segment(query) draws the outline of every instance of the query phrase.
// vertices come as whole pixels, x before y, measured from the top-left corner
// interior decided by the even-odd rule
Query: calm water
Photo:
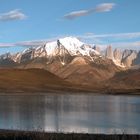
[[[74,132],[97,133],[140,133],[140,96],[126,96],[92,95],[53,95],[47,94],[49,95],[41,96],[0,96],[0,129],[9,129],[32,130],[40,130],[60,132]]]

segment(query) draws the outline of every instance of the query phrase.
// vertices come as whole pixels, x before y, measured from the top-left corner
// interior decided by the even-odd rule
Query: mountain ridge
[[[1,55],[0,58],[0,66],[1,70],[5,68],[11,69],[28,70],[33,69],[44,70],[51,73],[59,78],[64,82],[69,83],[69,86],[73,85],[75,87],[79,87],[83,89],[82,87],[89,91],[89,89],[93,90],[97,90],[116,89],[121,85],[120,81],[126,84],[123,88],[123,85],[122,88],[126,89],[130,87],[133,89],[134,88],[120,78],[118,78],[117,73],[123,73],[123,71],[129,71],[130,68],[135,69],[139,68],[139,53],[133,50],[126,50],[122,52],[118,49],[115,49],[113,52],[112,46],[108,46],[104,55],[100,52],[99,46],[91,45],[86,44],[81,42],[77,39],[72,37],[68,37],[64,38],[51,42],[49,42],[43,45],[36,48],[29,48],[20,53],[13,55],[9,54]],[[133,64],[137,64],[134,67]],[[118,85],[114,84],[116,83],[118,82]],[[63,90],[62,86],[58,85],[62,88]],[[132,82],[133,80],[131,76]],[[125,65],[126,62],[126,67]]]
[[[95,45],[96,44],[91,45],[84,43],[78,40],[77,38],[73,37],[64,37],[66,38],[61,38],[55,41],[45,43],[43,46],[39,46],[35,48],[29,48],[24,50],[24,51],[11,55],[10,53],[4,54],[0,56],[0,66],[6,59],[8,63],[8,59],[11,63],[19,64],[24,63],[28,61],[32,60],[36,58],[47,58],[47,63],[49,63],[55,59],[56,59],[56,57],[61,61],[62,65],[66,65],[64,61],[66,61],[70,59],[70,57],[81,56],[85,56],[89,57],[91,61],[94,61],[94,58],[97,57],[105,57],[112,60],[114,64],[115,64],[120,67],[126,67],[128,68],[134,65],[140,64],[140,61],[139,56],[140,52],[138,52],[134,50],[124,50],[123,52],[118,49],[113,50],[111,45],[106,48],[106,53],[104,54],[100,51],[100,47]]]

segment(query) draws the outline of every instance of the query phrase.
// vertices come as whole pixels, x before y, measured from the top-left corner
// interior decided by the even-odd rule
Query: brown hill
[[[120,71],[120,68],[114,65],[113,64],[111,60],[108,60],[97,62],[94,61],[94,62],[89,61],[89,59],[81,57],[75,57],[69,64],[62,66],[60,63],[56,62],[53,63],[47,66],[46,69],[51,72],[64,79],[69,82],[80,85],[87,85],[91,87],[92,88],[102,88],[102,84],[101,82],[106,80],[112,77],[113,77],[116,72]]]
[[[57,59],[54,60],[50,63],[46,63],[46,59],[37,59],[27,62],[29,63],[24,63],[17,66],[16,69],[1,69],[0,72],[0,91],[7,92],[37,92],[58,91],[62,91],[60,92],[67,91],[95,91],[109,93],[107,92],[115,93],[119,91],[134,90],[140,89],[140,69],[128,70],[118,67],[110,60],[102,57],[102,58],[98,57],[95,59],[91,61],[91,58],[87,57],[82,57],[78,56],[80,57],[74,57],[71,61],[64,65]]]
[[[129,69],[131,70],[123,71],[119,72],[115,74],[112,78],[108,80],[109,81],[105,84],[107,88],[108,86],[108,89],[117,90],[124,91],[122,90],[127,90],[128,92],[135,91],[139,93],[140,93],[140,69],[133,70]]]
[[[72,89],[72,85],[62,79],[47,71],[42,69],[5,69],[0,69],[0,91],[1,93],[12,92],[41,92],[39,93],[44,92],[56,91],[54,92],[63,91],[68,91],[75,90],[79,91],[80,89],[74,85]]]
[[[29,93],[40,92],[38,93],[57,92],[66,92],[64,93],[71,91],[75,93],[80,91],[85,92],[98,92],[115,94],[119,93],[140,92],[140,69],[138,70],[130,70],[121,72],[117,72],[113,77],[100,82],[95,81],[95,77],[92,76],[97,75],[99,71],[95,71],[94,74],[93,75],[88,72],[82,73],[86,67],[87,66],[81,66],[79,71],[77,71],[77,68],[73,68],[76,70],[72,72],[71,80],[68,75],[68,78],[69,82],[68,82],[61,78],[51,73],[46,70],[40,69],[0,69],[0,93],[15,93],[20,92]],[[87,83],[83,85],[82,81],[87,81]],[[88,74],[88,78],[86,75]]]
[[[82,86],[86,87],[88,89],[96,89],[100,90],[100,89],[104,88],[104,85],[101,83],[111,78],[115,75],[115,73],[122,70],[121,68],[116,66],[111,60],[104,58],[97,57],[97,58],[92,61],[91,62],[91,58],[87,57],[82,57],[78,56],[80,57],[75,57],[68,63],[64,65],[58,60],[60,59],[56,59],[50,63],[46,63],[46,59],[37,59],[30,61],[30,62],[19,65],[17,68],[24,69],[37,68],[44,69],[51,72],[52,73],[70,83],[73,85]]]

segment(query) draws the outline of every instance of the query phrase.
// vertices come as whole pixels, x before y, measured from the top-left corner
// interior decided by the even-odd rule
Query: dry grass
[[[16,69],[1,69],[0,72],[0,91],[6,92],[7,91],[13,92],[32,91],[46,91],[50,89],[58,89],[58,90],[62,88],[67,87],[69,85],[68,83],[63,81],[63,80],[47,71],[39,69],[30,69],[26,70]]]
[[[40,69],[0,69],[0,93],[31,93],[38,92],[42,93],[49,92],[66,92],[64,91],[73,92],[87,91],[89,92],[93,91],[93,89],[89,89],[84,87],[78,86],[74,84],[68,82],[51,73],[46,70]]]
[[[85,75],[83,74],[80,75],[76,74],[73,78],[78,81],[77,83],[68,81],[64,81],[67,79],[63,79],[51,73],[46,70],[40,69],[0,69],[0,93],[33,93],[37,92],[35,93],[58,92],[64,93],[69,92],[73,93],[80,92],[86,92],[110,94],[140,94],[140,71],[121,72],[117,73],[114,77],[108,80],[106,80],[102,82],[94,82],[96,81],[91,79],[94,79],[94,75],[92,78],[91,74],[87,75],[86,80],[87,82],[83,85],[84,81],[80,79],[82,78],[85,79]]]
[[[119,134],[121,135],[117,134],[112,135],[98,134],[76,134],[72,133],[68,134],[60,133],[53,133],[37,132],[27,132],[21,131],[23,132],[17,131],[1,131],[0,134],[0,140],[140,140],[140,135],[135,135]]]

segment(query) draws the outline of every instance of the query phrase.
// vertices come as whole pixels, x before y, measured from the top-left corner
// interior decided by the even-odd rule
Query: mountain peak
[[[71,53],[69,54],[76,55],[77,53],[77,52],[79,49],[84,43],[77,39],[78,38],[72,37],[67,37],[59,39],[60,43]]]
[[[72,45],[77,46],[75,45],[80,46],[84,44],[84,43],[80,41],[80,40],[75,37],[70,37],[72,36],[68,37],[60,38],[59,40],[62,45],[67,46],[67,45],[70,46],[74,46]]]
[[[85,62],[81,59],[83,57],[84,58],[88,58],[91,62],[95,62],[98,59],[102,59],[102,56],[104,59],[104,56],[102,52],[100,51],[100,47],[94,44],[90,45],[91,44],[87,44],[81,41],[77,38],[72,36],[67,36],[69,37],[60,38],[57,40],[52,41],[45,44],[41,46],[35,47],[34,48],[32,47],[24,50],[24,51],[13,55],[9,54],[1,55],[0,57],[0,61],[7,60],[11,59],[10,60],[16,63],[24,63],[29,62],[32,60],[36,61],[45,60],[47,65],[48,64],[49,64],[56,60],[59,62],[61,62],[62,65],[65,65],[69,63],[76,57],[78,57],[78,59],[77,59],[75,59],[77,63],[77,60],[78,60],[78,64],[84,63]],[[106,52],[105,57],[112,60],[117,66],[122,67],[126,66],[130,66],[134,63],[139,64],[139,59],[137,59],[138,52],[130,50],[125,50],[124,52],[120,52],[122,51],[118,49],[113,50],[112,46],[108,46],[106,50]],[[79,58],[80,56],[81,58],[79,60]]]

